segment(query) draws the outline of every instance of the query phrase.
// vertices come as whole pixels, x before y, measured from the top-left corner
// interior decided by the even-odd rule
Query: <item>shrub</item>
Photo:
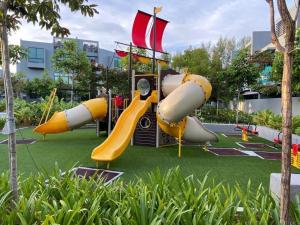
[[[45,97],[47,98],[43,99],[39,102],[28,102],[22,99],[16,98],[14,101],[14,115],[16,119],[16,124],[19,126],[37,125],[39,122],[45,109],[46,109],[49,98],[50,97]],[[66,103],[63,99],[59,100],[58,97],[55,97],[52,107],[50,111],[49,116],[50,117],[57,111],[62,111],[71,108],[72,106],[70,103]],[[3,100],[4,101],[0,101],[0,111],[5,111],[5,101]],[[77,103],[74,103],[72,107],[76,106]]]
[[[205,122],[209,122],[228,123],[235,123],[236,121],[236,111],[235,111],[228,109],[219,109],[217,115],[217,111],[215,107],[207,107],[207,106],[201,109],[201,113],[198,115],[197,115],[201,121]],[[247,124],[252,122],[252,118],[251,115],[248,114],[243,112],[239,112],[239,122],[241,123],[245,123]]]
[[[6,104],[5,99],[1,99],[3,100],[0,100],[0,112],[2,112],[6,110]]]
[[[2,130],[5,124],[6,120],[4,118],[0,118],[0,130]]]
[[[278,225],[278,209],[274,201],[267,191],[261,185],[257,188],[251,188],[251,182],[244,191],[239,185],[232,187],[220,183],[216,183],[207,176],[199,181],[192,176],[184,177],[178,169],[174,169],[162,175],[158,170],[149,174],[148,178],[144,180],[140,179],[129,183],[118,181],[108,186],[104,186],[102,181],[89,180],[73,178],[69,172],[62,178],[57,170],[55,176],[46,177],[42,174],[31,176],[25,180],[19,179],[20,191],[20,196],[15,208],[10,207],[9,202],[11,195],[9,191],[8,178],[7,174],[1,174],[0,179],[0,224],[84,224],[88,225],[97,224],[137,224],[141,225],[152,224],[230,224],[245,225],[249,224]],[[290,217],[297,223],[299,215],[300,202],[296,200]],[[239,207],[244,207],[241,212]]]
[[[261,110],[263,111],[259,111],[253,114],[253,123],[257,124],[258,125],[266,126],[274,129],[281,130],[282,124],[282,117],[283,116],[274,114],[271,110]],[[300,134],[300,116],[294,116],[292,119],[292,132],[296,134]]]

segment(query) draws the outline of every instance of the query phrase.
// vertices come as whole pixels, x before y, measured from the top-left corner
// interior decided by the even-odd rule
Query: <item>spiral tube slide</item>
[[[49,134],[54,134],[72,130],[77,128],[93,120],[106,118],[107,110],[107,100],[104,98],[96,98],[87,101],[73,108],[60,112],[55,112],[51,118],[47,122],[40,125],[35,128],[33,131],[44,135]]]
[[[178,138],[180,133],[183,140],[197,143],[211,141],[218,141],[216,134],[205,128],[197,118],[188,116],[190,114],[196,109],[202,106],[210,97],[212,89],[211,85],[205,77],[199,75],[189,74],[182,74],[178,75],[167,75],[162,82],[162,90],[165,97],[157,106],[157,119],[160,127],[165,133]]]

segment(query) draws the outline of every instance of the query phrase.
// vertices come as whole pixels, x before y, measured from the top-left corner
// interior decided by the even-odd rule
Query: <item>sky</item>
[[[162,12],[157,16],[170,21],[164,33],[163,44],[164,50],[171,53],[178,53],[189,47],[196,47],[204,43],[210,42],[215,43],[219,37],[235,37],[238,39],[246,36],[250,36],[253,31],[269,30],[269,10],[268,5],[265,0],[89,0],[90,3],[94,3],[98,5],[99,14],[91,18],[84,17],[79,13],[72,13],[65,7],[61,7],[61,23],[65,26],[69,28],[71,33],[70,37],[91,40],[99,41],[100,47],[105,49],[112,50],[116,47],[115,41],[125,42],[126,43],[130,42],[132,26],[137,10],[141,10],[152,14],[154,6],[162,6]],[[21,39],[26,40],[52,42],[51,32],[42,30],[30,24],[23,22],[20,30],[10,36],[10,43],[19,44]],[[287,0],[289,5],[293,4],[295,0]]]

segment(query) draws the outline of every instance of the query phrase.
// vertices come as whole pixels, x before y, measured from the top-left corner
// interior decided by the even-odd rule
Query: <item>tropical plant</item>
[[[253,123],[259,125],[266,126],[274,129],[281,130],[282,117],[283,116],[274,114],[271,110],[263,110],[257,112],[252,115],[253,117]],[[300,134],[300,116],[294,116],[292,119],[292,129],[293,133],[298,134]]]
[[[270,110],[261,110],[263,111],[259,111],[254,114],[253,118],[253,122],[258,125],[268,126],[272,125],[272,118],[274,115],[274,113]]]
[[[6,173],[0,175],[0,224],[59,224],[63,225],[74,224],[131,224],[135,225],[162,224],[190,224],[217,225],[226,224],[249,225],[255,224],[268,225],[279,225],[278,209],[276,203],[268,192],[261,186],[253,187],[250,181],[245,189],[241,188],[238,184],[232,187],[222,183],[217,183],[207,175],[201,180],[196,179],[192,176],[184,177],[178,167],[163,174],[158,170],[149,173],[147,178],[126,183],[120,180],[108,186],[104,186],[103,180],[83,179],[74,176],[69,171],[62,177],[59,169],[49,176],[42,173],[30,176],[26,179],[19,178],[20,192],[20,198],[15,204],[15,208],[10,207],[9,202],[12,194],[9,192],[8,177]],[[300,201],[296,200],[290,217],[295,221],[299,221],[299,213]]]

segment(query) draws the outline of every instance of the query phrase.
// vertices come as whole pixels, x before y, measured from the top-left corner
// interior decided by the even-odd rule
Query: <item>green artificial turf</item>
[[[263,184],[267,189],[269,182],[269,177],[271,173],[280,171],[280,161],[270,160],[265,160],[254,157],[236,156],[216,156],[209,152],[204,151],[201,147],[196,147],[184,146],[182,151],[183,157],[179,160],[177,156],[178,146],[172,146],[157,149],[152,147],[138,146],[129,146],[123,155],[118,159],[110,164],[110,169],[124,172],[122,179],[127,181],[145,176],[147,172],[153,171],[158,168],[164,172],[179,165],[185,175],[193,175],[200,178],[209,172],[210,176],[214,178],[218,181],[223,181],[232,184],[239,182],[242,186],[246,185],[250,178],[255,185]],[[42,140],[42,136],[37,134],[32,133],[32,128],[17,131],[17,138],[39,138],[36,143],[29,145],[17,145],[17,149],[18,171],[25,176],[38,171],[42,171],[51,172],[57,164],[62,171],[67,170],[76,165],[92,167],[96,166],[95,162],[90,159],[92,149],[100,144],[106,137],[97,138],[94,129],[81,129],[55,135],[48,135],[45,141]],[[213,145],[217,147],[232,147],[241,148],[234,142],[242,140],[239,138],[227,138],[219,134],[220,141]],[[0,171],[4,171],[8,169],[8,154],[6,145],[0,145]],[[258,137],[254,137],[248,140],[257,143],[271,143]],[[6,136],[0,135],[0,140],[4,140]],[[104,163],[99,165],[105,167]],[[36,167],[34,161],[37,165]]]

